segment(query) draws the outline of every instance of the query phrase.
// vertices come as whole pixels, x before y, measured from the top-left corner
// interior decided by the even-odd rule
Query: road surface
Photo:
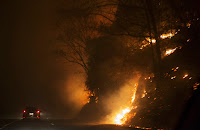
[[[1,128],[0,129],[5,130],[136,130],[136,128],[132,128],[119,126],[113,125],[89,125],[73,123],[69,122],[70,121],[55,120],[49,121],[51,120],[17,120]],[[139,130],[138,128],[137,130]]]

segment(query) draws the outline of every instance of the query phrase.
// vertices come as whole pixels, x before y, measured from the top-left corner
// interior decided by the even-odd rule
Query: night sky
[[[62,79],[62,74],[59,78],[59,72],[55,64],[55,58],[53,54],[52,55],[51,45],[54,40],[53,32],[55,26],[54,22],[55,18],[54,12],[55,3],[46,0],[38,1],[32,1],[22,0],[16,1],[1,1],[1,45],[1,80],[0,87],[1,85],[0,98],[1,98],[0,103],[1,104],[0,111],[0,118],[9,117],[15,117],[19,115],[26,105],[38,105],[39,108],[49,111],[59,113],[58,110],[61,113],[67,109],[65,105],[61,102],[59,94],[59,88],[55,85],[58,80]]]

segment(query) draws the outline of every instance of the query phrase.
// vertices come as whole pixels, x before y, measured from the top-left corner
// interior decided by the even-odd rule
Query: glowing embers
[[[172,80],[176,78],[176,76],[174,76],[170,78],[172,79]]]
[[[188,78],[188,74],[185,74],[183,77],[184,80],[187,76]]]
[[[98,103],[98,98],[99,97],[95,96],[95,92],[93,91],[88,90],[89,100],[88,98],[88,103],[93,102]]]
[[[191,23],[187,23],[186,27],[187,26],[189,29],[191,27]]]
[[[141,97],[142,98],[144,98],[147,94],[146,90],[144,90],[144,92]]]
[[[156,43],[156,39],[150,39],[148,36],[145,41],[144,39],[143,43],[142,41],[143,45],[139,48],[142,49],[143,49],[152,43],[155,44]]]
[[[193,90],[196,90],[200,84],[199,83],[195,83],[193,86]]]
[[[88,94],[91,96],[95,96],[95,92],[93,91],[88,90]]]
[[[179,67],[175,67],[177,68],[172,68],[172,72],[173,70],[174,72],[178,71]]]
[[[150,44],[152,41],[153,44],[156,43],[156,39],[152,38],[154,39],[146,38],[146,39]]]

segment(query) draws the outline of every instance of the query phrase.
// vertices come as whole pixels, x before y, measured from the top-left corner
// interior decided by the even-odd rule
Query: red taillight
[[[25,113],[27,111],[24,110],[23,112]]]
[[[37,112],[38,113],[40,113],[39,109]]]
[[[23,118],[25,118],[24,116]]]

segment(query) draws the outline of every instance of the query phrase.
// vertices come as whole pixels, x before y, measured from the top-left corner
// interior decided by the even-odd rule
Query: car
[[[36,107],[29,106],[27,107],[23,110],[23,119],[40,119],[40,110]]]

